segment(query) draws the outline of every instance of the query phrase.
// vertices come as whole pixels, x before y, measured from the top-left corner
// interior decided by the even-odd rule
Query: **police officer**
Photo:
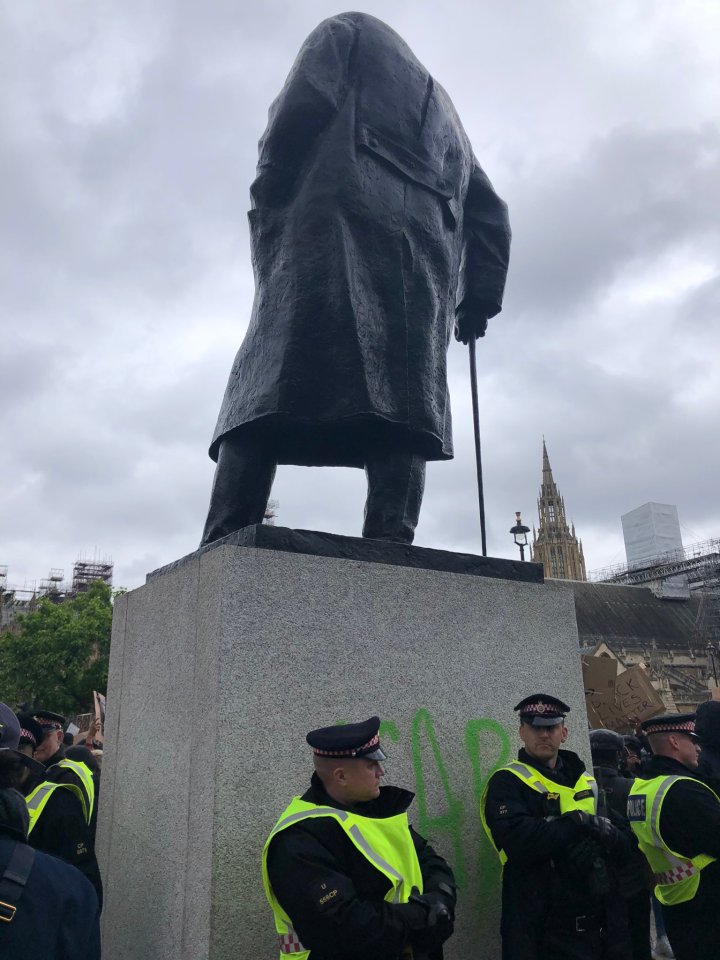
[[[645,858],[634,842],[618,856],[609,858],[608,865],[613,887],[608,905],[606,960],[630,956],[635,960],[651,960],[650,937],[650,893],[646,875],[647,871]],[[614,824],[627,833],[630,829],[627,819],[627,801],[632,781],[621,774],[621,766],[625,753],[624,737],[614,731],[606,729],[596,729],[589,732],[594,774],[599,788],[598,813],[610,819]]]
[[[63,727],[66,719],[61,715],[45,709],[33,711],[32,716],[36,723],[42,728],[43,738],[35,751],[35,759],[48,767],[53,766],[64,758],[63,733]]]
[[[432,960],[442,958],[442,944],[452,933],[456,895],[453,873],[442,857],[409,825],[407,812],[414,794],[400,788],[380,785],[385,757],[379,742],[379,717],[373,717],[365,722],[315,729],[305,737],[313,750],[315,768],[308,791],[292,800],[269,835],[263,851],[262,864],[266,896],[273,911],[280,944],[280,957],[291,954],[299,960],[311,956],[312,960],[368,960],[397,960],[401,957]]]
[[[677,960],[701,960],[716,956],[718,951],[717,914],[720,894],[720,798],[697,777],[699,746],[695,732],[695,714],[657,716],[644,722],[641,727],[649,742],[653,754],[632,784],[628,800],[628,819],[654,875],[656,896],[662,904],[667,935]]]
[[[35,851],[27,845],[26,837],[28,814],[22,795],[13,789],[0,789],[0,956],[5,960],[100,960],[99,910],[97,897],[91,885],[76,869],[54,857]]]
[[[26,844],[29,815],[22,794],[15,788],[26,779],[26,772],[34,761],[19,747],[23,731],[17,717],[6,704],[0,703],[0,956],[5,960],[100,960],[100,945],[97,897],[90,884],[78,871],[54,858],[34,851]]]
[[[481,799],[481,814],[486,833],[503,863],[502,912],[502,960],[594,960],[603,956],[606,901],[610,886],[604,857],[608,850],[620,849],[626,841],[608,820],[597,816],[597,784],[576,754],[560,748],[569,735],[564,721],[569,708],[563,701],[547,694],[531,694],[514,707],[520,717],[519,735],[524,745],[515,761],[493,773]]]
[[[86,764],[67,759],[56,735],[57,730],[61,735],[63,718],[56,715],[49,719],[47,710],[30,715],[18,714],[25,743],[40,726],[44,735],[34,753],[34,759],[45,757],[45,766],[41,776],[30,779],[23,784],[22,789],[25,794],[30,817],[28,841],[32,847],[62,859],[79,869],[93,885],[101,905],[103,896],[101,876],[94,849],[95,797],[95,781],[91,771]],[[52,757],[58,758],[54,765],[47,765]]]

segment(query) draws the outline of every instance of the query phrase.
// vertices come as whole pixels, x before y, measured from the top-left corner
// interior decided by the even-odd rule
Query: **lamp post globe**
[[[527,534],[529,533],[529,527],[522,524],[521,515],[520,511],[515,512],[516,521],[515,525],[509,531],[513,536],[515,544],[519,547],[521,562],[525,559],[524,554],[525,548],[528,544]]]

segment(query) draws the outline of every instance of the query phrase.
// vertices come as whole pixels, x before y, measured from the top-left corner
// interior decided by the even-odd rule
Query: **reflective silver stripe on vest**
[[[357,845],[363,852],[369,861],[382,871],[386,872],[397,880],[398,884],[395,890],[393,902],[398,902],[400,894],[400,889],[404,881],[404,877],[382,858],[371,846],[363,835],[358,825],[354,823],[348,832],[352,835]],[[271,833],[270,837],[274,836],[276,832],[295,822],[321,815],[329,815],[341,821],[346,821],[350,815],[346,812],[332,807],[314,807],[313,809],[292,814],[280,821]]]
[[[662,874],[666,879],[659,879],[655,877],[657,883],[666,884],[676,883],[699,871],[689,858],[679,857],[672,853],[662,839],[659,830],[659,812],[661,803],[669,788],[678,780],[686,778],[680,776],[672,775],[667,777],[657,792],[653,802],[650,818],[650,830],[655,842],[656,847],[660,849],[670,863],[675,865],[673,869]]]
[[[662,849],[666,856],[668,855],[665,845],[660,835],[658,826],[660,805],[667,791],[672,784],[678,780],[683,778],[679,776],[668,776],[658,790],[654,799],[650,817],[650,826],[651,832],[656,841],[658,846]],[[677,862],[688,862],[683,859],[672,856],[671,858]]]
[[[60,784],[50,783],[45,783],[37,789],[37,791],[33,797],[27,801],[28,812],[31,812],[37,809],[44,799],[46,795],[54,790]]]
[[[394,893],[393,902],[399,901],[401,887],[404,882],[404,877],[382,858],[370,845],[360,830],[357,824],[350,827],[349,832],[355,840],[358,846],[363,852],[369,861],[373,863],[380,870],[389,874],[397,880],[398,884]]]
[[[518,774],[524,779],[528,781],[535,789],[544,794],[549,792],[546,786],[540,781],[536,779],[533,779],[533,774],[520,763],[509,763],[504,769],[510,770]]]
[[[270,837],[274,836],[277,832],[292,823],[305,819],[320,815],[330,815],[342,821],[346,820],[350,814],[337,808],[323,807],[315,807],[311,810],[305,811],[300,811],[285,818],[278,823],[271,833]]]

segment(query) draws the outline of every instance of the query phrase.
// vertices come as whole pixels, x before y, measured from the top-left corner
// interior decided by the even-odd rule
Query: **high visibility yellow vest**
[[[513,774],[529,787],[538,793],[555,797],[559,800],[560,814],[575,810],[582,810],[592,815],[596,815],[598,791],[596,779],[586,773],[582,773],[573,787],[563,786],[545,777],[530,765],[517,761],[507,765],[496,772],[506,771]],[[503,866],[507,862],[508,858],[504,850],[497,848],[485,815],[487,795],[491,777],[483,790],[480,803],[481,820],[486,834],[497,853]]]
[[[693,899],[699,887],[701,871],[717,858],[703,853],[691,859],[683,857],[669,848],[661,836],[659,826],[662,807],[668,791],[673,784],[681,780],[687,780],[701,784],[717,797],[715,793],[701,781],[691,777],[669,775],[656,777],[650,780],[635,779],[629,793],[627,810],[631,828],[654,874],[656,896],[663,905],[674,905]]]
[[[32,832],[39,818],[53,793],[57,789],[66,789],[71,791],[80,801],[86,823],[90,823],[93,811],[95,799],[95,791],[92,773],[85,763],[64,759],[51,768],[57,766],[73,771],[81,781],[82,786],[71,782],[60,783],[45,781],[36,787],[26,798],[26,802],[29,814],[29,821],[28,836]]]
[[[413,887],[423,890],[422,874],[409,827],[407,813],[379,819],[370,818],[332,807],[320,806],[305,801],[295,796],[269,835],[262,852],[262,870],[265,893],[274,915],[276,930],[280,940],[280,959],[292,954],[294,960],[307,960],[312,952],[302,945],[289,918],[276,898],[270,883],[267,868],[267,856],[270,842],[279,832],[304,819],[318,817],[331,817],[335,819],[358,851],[391,882],[391,886],[384,898],[389,903],[407,903]],[[328,890],[325,896],[329,899],[336,895],[337,891]]]

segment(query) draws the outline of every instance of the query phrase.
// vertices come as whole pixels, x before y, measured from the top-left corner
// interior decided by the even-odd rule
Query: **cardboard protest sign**
[[[634,725],[625,715],[613,696],[597,695],[587,695],[586,702],[590,724],[593,729],[605,728],[624,733],[632,731]]]
[[[654,688],[646,671],[637,665],[628,669],[618,676],[615,686],[615,699],[624,716],[635,724],[648,719],[664,712],[665,706],[659,694]]]
[[[594,695],[613,696],[617,673],[618,661],[606,656],[588,656],[584,655],[581,659],[582,663],[583,681],[586,694]]]
[[[662,699],[652,685],[651,681],[645,670],[636,665],[617,675],[614,679],[612,692],[605,689],[604,693],[594,691],[586,694],[586,704],[590,726],[594,729],[605,728],[621,733],[633,732],[638,723],[662,713],[665,708]],[[590,665],[595,669],[594,678],[599,676],[599,669],[594,665]],[[608,658],[587,658],[599,660]],[[586,667],[583,663],[584,676]]]
[[[102,745],[104,741],[104,727],[106,703],[106,699],[104,695],[94,691],[93,692],[95,715],[95,719],[98,723],[98,727],[93,737],[93,741]]]

